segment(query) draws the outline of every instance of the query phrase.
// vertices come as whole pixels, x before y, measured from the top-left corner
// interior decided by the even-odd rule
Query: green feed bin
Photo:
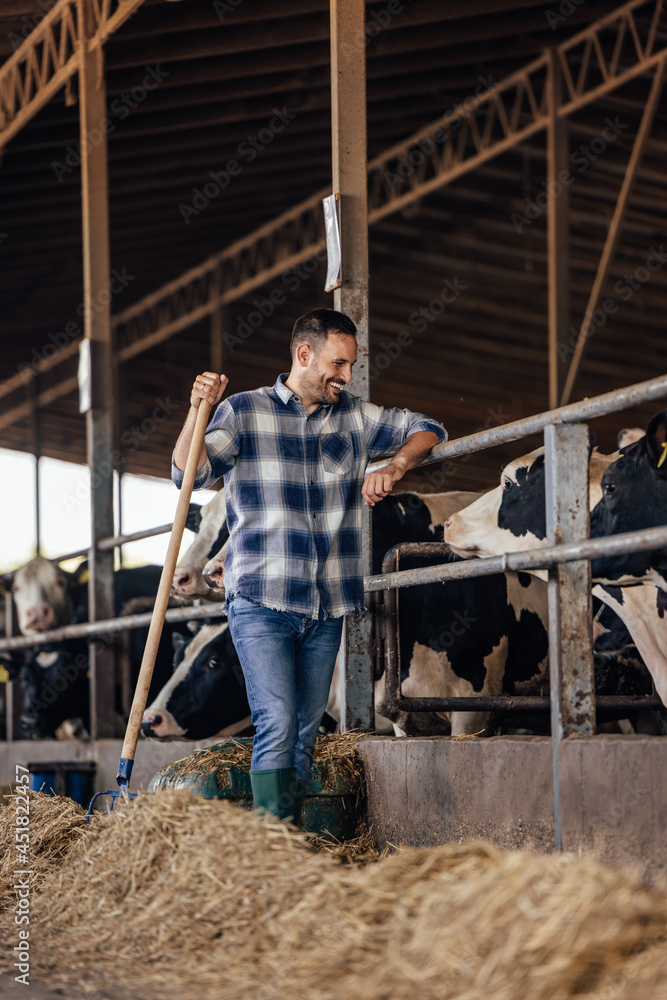
[[[249,761],[252,738],[240,738],[218,744],[163,767],[153,776],[148,789],[154,792],[170,788],[187,788],[204,798],[225,798],[238,801],[249,809],[252,805]],[[350,839],[356,835],[363,795],[361,778],[342,762],[330,761],[322,762],[315,758],[310,781],[302,812],[302,824],[306,830],[319,836],[329,835],[339,840]],[[239,747],[246,750],[247,763],[240,764],[232,759],[225,760],[225,751],[238,757]]]

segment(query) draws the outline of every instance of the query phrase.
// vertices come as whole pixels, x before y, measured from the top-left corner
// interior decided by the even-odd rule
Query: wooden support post
[[[569,266],[569,185],[567,181],[569,170],[569,128],[567,120],[558,116],[558,109],[562,101],[562,74],[557,52],[552,50],[550,54],[548,94],[549,108],[549,118],[547,130],[547,192],[548,262],[548,315],[549,409],[557,407],[567,359],[568,328],[570,315]]]
[[[621,187],[584,315],[578,335],[559,405],[566,405],[570,401],[574,385],[580,366],[584,349],[590,334],[594,312],[598,306],[620,234],[633,185],[663,88],[665,63],[663,59],[656,68],[652,85]]]
[[[365,4],[363,0],[331,0],[332,166],[333,190],[340,193],[342,284],[334,293],[334,307],[348,315],[357,325],[358,358],[350,391],[364,399],[369,399],[367,155],[366,126]],[[341,729],[374,729],[372,632],[370,611],[346,618],[344,637],[344,689],[341,693]],[[371,519],[369,510],[365,513],[362,543],[364,574],[371,573]]]
[[[113,499],[113,387],[110,310],[110,278],[107,151],[106,132],[100,127],[107,117],[103,48],[91,52],[87,51],[87,39],[94,33],[91,0],[79,0],[78,10],[82,48],[79,75],[84,301],[84,333],[90,343],[92,363],[91,387],[92,405],[86,414],[87,451],[91,480],[91,507],[92,535],[89,559],[89,605],[91,622],[114,616],[113,586],[114,551],[98,551],[96,544],[102,537],[114,536]],[[91,709],[91,735],[93,739],[113,737],[114,697],[114,658],[112,648],[99,642],[90,645]],[[100,138],[99,142],[89,143],[86,137],[94,131]]]
[[[595,693],[591,615],[591,571],[588,559],[556,565],[549,572],[548,595],[549,621],[549,656],[551,687],[551,712],[555,832],[557,849],[562,849],[561,780],[561,741],[573,733],[595,734]],[[548,426],[545,430],[546,510],[548,545],[581,541],[589,537],[589,438],[587,425],[581,424],[563,425]]]

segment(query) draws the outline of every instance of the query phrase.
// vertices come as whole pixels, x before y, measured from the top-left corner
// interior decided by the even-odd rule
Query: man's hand
[[[406,470],[404,466],[395,464],[392,462],[377,472],[371,473],[365,478],[361,491],[363,499],[367,506],[373,506],[391,492],[394,484],[402,478]]]
[[[201,400],[203,399],[209,402],[213,407],[220,401],[228,383],[228,378],[225,374],[219,375],[209,372],[205,372],[196,377],[190,397],[190,404],[194,409],[198,409]]]
[[[396,453],[391,461],[378,472],[370,473],[365,479],[361,491],[365,504],[372,507],[390,493],[395,483],[403,477],[407,471],[420,464],[438,443],[438,435],[430,431],[418,431],[411,435],[401,449]]]
[[[205,372],[196,377],[190,396],[190,407],[182,430],[176,443],[173,457],[174,463],[179,470],[185,470],[190,447],[193,436],[197,418],[197,412],[202,400],[209,402],[212,406],[219,402],[228,383],[227,375],[219,375],[209,372]],[[207,461],[207,454],[205,444],[201,449],[198,461],[198,469],[203,468]]]

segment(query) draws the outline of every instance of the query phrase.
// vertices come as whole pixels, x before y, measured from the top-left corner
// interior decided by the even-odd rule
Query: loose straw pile
[[[361,868],[314,849],[303,834],[221,800],[201,800],[188,792],[170,790],[121,803],[81,836],[80,811],[57,828],[47,815],[64,816],[63,800],[38,796],[35,810],[34,866],[42,871],[31,905],[31,980],[61,989],[70,1000],[95,995],[114,999],[130,988],[133,1000],[341,1000],[480,1000],[481,996],[501,1000],[660,1000],[667,995],[667,895],[645,886],[636,872],[608,869],[592,858],[505,851],[482,842],[406,851]],[[0,937],[9,944],[15,932],[12,911],[0,915]],[[11,802],[0,824],[3,838],[12,834]],[[11,965],[8,946],[0,955],[3,968]],[[36,857],[42,848],[49,864]]]

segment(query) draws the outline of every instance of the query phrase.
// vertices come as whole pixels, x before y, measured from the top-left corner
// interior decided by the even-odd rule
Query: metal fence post
[[[595,698],[591,617],[591,573],[588,559],[553,566],[549,571],[548,594],[549,622],[549,655],[551,686],[551,716],[553,759],[554,812],[556,848],[562,850],[561,741],[573,733],[595,734]],[[581,541],[589,536],[589,438],[587,426],[583,424],[567,425],[559,424],[545,427],[545,472],[547,545]]]

